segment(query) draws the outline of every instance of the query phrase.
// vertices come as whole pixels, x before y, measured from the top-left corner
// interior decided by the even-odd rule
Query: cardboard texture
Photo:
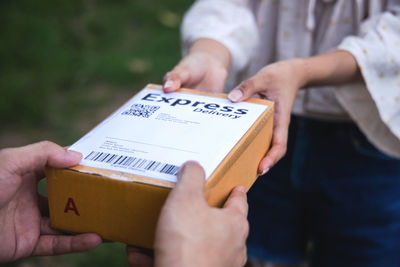
[[[78,165],[72,168],[64,169],[47,168],[46,172],[51,224],[53,228],[76,233],[92,232],[100,234],[104,239],[121,242],[145,248],[152,248],[158,216],[165,200],[174,183],[136,175]],[[234,186],[243,186],[248,190],[256,180],[259,163],[266,153],[271,141],[273,122],[273,102],[259,99],[250,99],[249,102],[268,105],[269,107],[258,119],[228,154],[206,182],[205,195],[209,206],[221,207]],[[226,94],[210,94],[187,89],[180,89],[181,92],[205,95],[226,98]],[[161,90],[161,86],[155,85],[150,85],[146,87]],[[117,177],[126,179],[113,179]]]

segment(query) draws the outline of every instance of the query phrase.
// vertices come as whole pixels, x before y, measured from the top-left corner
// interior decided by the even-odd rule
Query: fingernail
[[[236,190],[241,192],[246,193],[246,189],[242,186],[238,186],[237,188],[236,186]]]
[[[262,175],[266,174],[270,169],[271,168],[267,168],[263,170]]]
[[[180,167],[176,174],[177,180],[179,181],[183,174],[184,170],[185,165],[184,167],[184,165]]]
[[[79,158],[79,160],[82,156],[83,155],[79,152],[71,150],[67,150],[67,154],[68,153],[70,157],[77,158]]]
[[[172,90],[175,88],[173,88],[175,84],[176,83],[172,80],[167,80],[164,84],[164,89],[168,90]]]
[[[187,166],[187,162],[185,162],[179,169],[176,175],[177,177],[178,182],[184,173]]]
[[[239,90],[235,90],[231,91],[228,95],[228,97],[232,102],[236,102],[240,100],[240,99],[243,95],[243,93]]]

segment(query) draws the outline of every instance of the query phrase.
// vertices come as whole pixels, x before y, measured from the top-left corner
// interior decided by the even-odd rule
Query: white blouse
[[[296,97],[293,113],[297,115],[337,120],[354,120],[371,142],[382,151],[390,155],[400,157],[400,0],[230,0],[197,0],[185,15],[181,28],[184,53],[198,38],[209,38],[217,40],[229,49],[232,57],[231,76],[236,82],[249,77],[266,65],[276,61],[297,57],[307,57],[331,51],[337,48],[351,52],[357,61],[364,79],[364,83],[308,88],[299,91]]]

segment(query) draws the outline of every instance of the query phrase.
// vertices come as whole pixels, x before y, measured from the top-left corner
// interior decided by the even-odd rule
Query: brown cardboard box
[[[54,228],[76,233],[93,232],[100,234],[104,239],[121,242],[146,248],[152,248],[155,228],[160,210],[168,194],[175,183],[127,173],[79,165],[71,168],[65,169],[46,168],[51,224]],[[248,190],[255,181],[258,175],[257,171],[259,163],[266,153],[272,136],[273,116],[273,103],[265,100],[257,99],[251,99],[247,101],[270,106],[256,121],[227,155],[207,180],[205,194],[208,203],[212,206],[221,206],[231,191],[235,186],[242,185]],[[187,89],[181,89],[180,92],[205,95],[222,98],[227,98],[224,94],[209,94]],[[147,88],[162,89],[156,85],[148,85]],[[112,179],[116,177],[125,179]]]

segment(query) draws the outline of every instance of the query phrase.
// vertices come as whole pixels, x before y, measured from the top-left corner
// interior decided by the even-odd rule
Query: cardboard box
[[[175,185],[173,181],[151,177],[147,174],[143,175],[133,174],[123,170],[117,170],[123,159],[127,165],[138,159],[131,157],[126,157],[119,159],[117,154],[102,152],[96,156],[93,151],[91,155],[82,154],[87,161],[91,158],[94,164],[105,164],[111,162],[108,169],[82,165],[66,169],[46,168],[51,224],[54,228],[76,233],[93,232],[100,234],[104,239],[121,242],[145,248],[152,248],[158,216],[164,202],[170,190]],[[230,192],[235,186],[242,185],[248,190],[255,181],[258,175],[257,171],[259,163],[266,153],[272,136],[273,116],[273,103],[265,100],[257,99],[251,99],[246,102],[262,105],[264,110],[261,114],[240,137],[238,142],[233,145],[212,172],[208,174],[205,191],[205,195],[209,205],[218,207],[222,206]],[[179,108],[180,115],[186,112],[196,112],[189,116],[205,117],[209,120],[222,120],[219,116],[225,116],[224,120],[232,119],[232,123],[238,116],[229,115],[235,110],[238,115],[245,112],[238,112],[235,105],[229,102],[224,94],[210,94],[182,88],[177,94],[183,94],[187,96],[209,97],[230,103],[221,113],[221,105],[211,103],[199,102],[202,108],[196,107],[192,100],[181,99],[177,100],[167,95],[171,103],[167,103],[166,98],[162,98],[163,94],[160,86],[151,84],[146,87],[160,93],[148,94],[140,99],[163,105],[167,105]],[[188,123],[200,128],[198,121],[183,120],[161,113],[157,115],[151,115],[161,123],[178,127],[185,127]],[[147,114],[141,113],[138,119],[137,110],[131,109],[121,113],[121,109],[114,113],[99,125],[110,125],[114,116],[122,114],[134,115],[136,120],[147,122],[144,118],[154,110]],[[103,142],[103,147],[120,151],[128,151],[119,144],[111,142]],[[172,164],[164,166],[164,170],[160,170],[161,166],[156,168],[147,161],[147,166],[165,172],[169,169],[171,173],[177,173]],[[99,126],[80,140],[81,144],[94,136]],[[219,151],[210,151],[210,157],[214,154]],[[217,141],[223,144],[226,141],[222,139]],[[135,151],[131,153],[146,153]],[[194,143],[202,140],[193,140]],[[239,119],[246,121],[245,117]],[[157,132],[157,128],[152,131]]]

